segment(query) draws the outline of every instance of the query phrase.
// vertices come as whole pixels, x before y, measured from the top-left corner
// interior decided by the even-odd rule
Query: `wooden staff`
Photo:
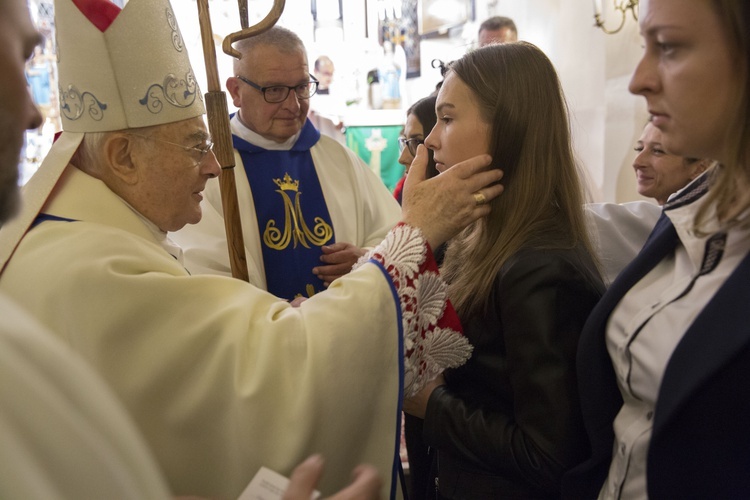
[[[249,27],[248,14],[248,9],[247,0],[238,0],[239,13],[241,28],[245,29]]]
[[[215,145],[214,152],[222,169],[219,179],[231,270],[233,277],[249,282],[246,256],[238,205],[234,172],[235,163],[226,97],[220,85],[208,4],[208,0],[198,0],[198,14],[207,75],[208,88],[205,97],[209,128]],[[264,19],[252,27],[247,27],[247,0],[239,0],[241,15],[244,7],[243,29],[226,37],[223,43],[224,52],[239,59],[242,55],[230,46],[235,41],[258,35],[268,30],[277,22],[283,11],[285,0],[275,0],[272,9]]]

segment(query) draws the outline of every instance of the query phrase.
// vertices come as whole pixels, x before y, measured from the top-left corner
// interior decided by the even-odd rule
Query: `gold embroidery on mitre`
[[[273,179],[274,183],[281,188],[275,191],[283,197],[285,215],[282,229],[277,228],[275,219],[269,220],[263,234],[263,241],[270,248],[283,251],[293,239],[293,248],[296,248],[298,243],[309,249],[309,243],[320,247],[330,240],[333,234],[332,228],[320,217],[313,218],[315,225],[311,231],[305,223],[301,206],[299,187],[299,180],[293,180],[289,174],[285,173],[283,179]],[[295,192],[293,203],[288,192]]]

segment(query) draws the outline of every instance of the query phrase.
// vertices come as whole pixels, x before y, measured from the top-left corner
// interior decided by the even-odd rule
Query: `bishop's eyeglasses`
[[[279,103],[285,101],[293,89],[298,99],[308,99],[316,93],[319,82],[314,76],[309,75],[311,80],[307,82],[293,86],[275,85],[263,87],[238,74],[236,78],[261,92],[266,102],[271,103]]]
[[[196,165],[201,164],[205,158],[214,148],[214,142],[208,141],[206,145],[202,147],[192,146],[187,146],[177,143],[153,137],[130,132],[126,134],[140,138],[159,142],[176,146],[186,151],[194,154],[197,153],[197,158]]]

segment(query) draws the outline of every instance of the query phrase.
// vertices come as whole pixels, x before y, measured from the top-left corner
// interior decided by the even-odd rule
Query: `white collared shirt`
[[[302,129],[282,143],[279,143],[265,138],[250,129],[240,120],[238,111],[231,119],[230,124],[231,132],[242,139],[254,145],[267,150],[272,150],[287,151],[291,149],[297,141],[301,133]]]
[[[688,204],[677,203],[670,207],[670,201],[665,207],[665,213],[670,219],[679,237],[679,242],[673,254],[668,256],[631,288],[614,310],[607,324],[606,341],[624,403],[614,422],[615,438],[612,461],[607,479],[600,492],[599,499],[642,499],[647,497],[646,463],[653,425],[653,417],[662,379],[671,355],[689,327],[745,256],[750,246],[750,229],[733,228],[726,234],[721,233],[713,211],[703,229],[704,236],[696,235],[693,229],[694,216],[706,197],[702,197]],[[674,195],[669,201],[679,198],[680,193],[695,188],[697,180],[681,192]]]

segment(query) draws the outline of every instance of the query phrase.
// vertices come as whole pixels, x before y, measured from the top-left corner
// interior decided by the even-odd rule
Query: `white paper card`
[[[280,500],[289,483],[289,479],[282,475],[272,470],[265,467],[261,467],[242,494],[237,500]],[[310,500],[318,500],[321,496],[320,492],[314,491]]]

